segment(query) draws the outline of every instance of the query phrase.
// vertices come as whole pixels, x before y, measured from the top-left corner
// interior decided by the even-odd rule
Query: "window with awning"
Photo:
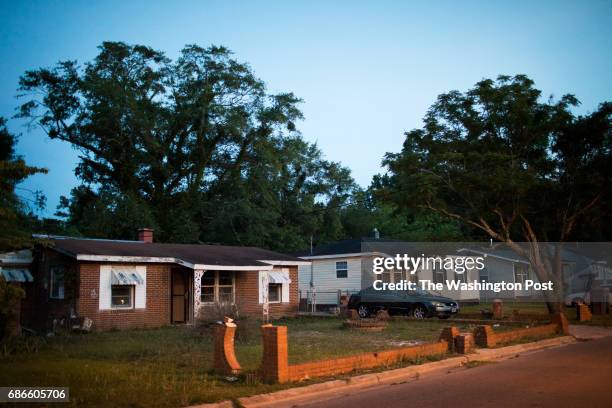
[[[290,302],[290,285],[292,282],[289,275],[289,268],[283,268],[282,270],[264,271],[260,271],[259,288],[259,302],[260,304],[264,303],[266,296],[269,303],[286,303]]]
[[[269,279],[269,283],[280,284],[290,284],[291,282],[291,278],[290,280],[289,275],[287,272],[277,271],[272,271],[268,272]]]
[[[114,285],[142,285],[144,282],[144,280],[137,271],[136,268],[118,268],[112,267],[111,284]]]
[[[32,282],[33,278],[30,272],[27,268],[8,268],[4,267],[0,269],[1,274],[7,282]]]

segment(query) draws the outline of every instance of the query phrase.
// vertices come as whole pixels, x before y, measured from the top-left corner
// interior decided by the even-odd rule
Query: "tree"
[[[317,216],[305,217],[309,210],[344,198],[354,184],[348,171],[337,164],[323,160],[319,150],[301,139],[294,122],[303,117],[298,107],[300,100],[291,93],[268,94],[262,81],[255,76],[249,66],[232,58],[230,51],[223,47],[186,46],[176,61],[172,61],[161,52],[148,47],[117,42],[104,42],[97,57],[81,67],[74,61],[59,62],[54,68],[27,71],[20,79],[20,91],[27,101],[21,105],[19,116],[42,128],[50,137],[68,142],[80,152],[80,162],[75,171],[82,183],[64,201],[61,209],[71,225],[86,235],[127,238],[140,226],[155,227],[158,240],[178,242],[210,241],[273,246],[286,241],[288,249],[305,243],[308,238],[291,236],[316,229]]]
[[[47,173],[46,169],[28,166],[23,159],[15,154],[16,137],[7,130],[5,118],[0,117],[0,251],[5,251],[23,247],[29,243],[31,238],[28,226],[30,217],[27,213],[27,207],[15,192],[16,186],[31,175],[38,173]],[[37,192],[33,201],[34,206],[40,207],[44,205],[44,196]]]
[[[557,100],[542,101],[541,93],[527,76],[519,75],[514,77],[500,76],[495,80],[486,79],[476,84],[474,88],[464,93],[453,91],[440,95],[425,115],[423,128],[407,132],[402,151],[396,154],[387,153],[384,162],[391,175],[378,193],[400,207],[433,212],[467,225],[476,237],[489,237],[507,244],[519,254],[527,258],[540,281],[552,281],[557,289],[555,295],[548,298],[547,303],[551,312],[559,309],[559,294],[564,292],[560,256],[563,246],[540,245],[545,241],[565,242],[575,237],[588,238],[585,232],[609,216],[611,184],[610,143],[612,104],[604,103],[591,115],[576,117],[570,110],[579,103],[573,95],[566,95]],[[601,238],[610,231],[599,228],[593,238]],[[518,241],[526,241],[528,245],[520,245]]]

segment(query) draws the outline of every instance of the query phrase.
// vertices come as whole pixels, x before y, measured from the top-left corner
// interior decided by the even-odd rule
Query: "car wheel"
[[[412,312],[412,316],[417,319],[424,319],[426,316],[426,312],[425,308],[421,305],[417,305],[413,308]]]
[[[368,307],[366,305],[360,304],[357,310],[360,317],[361,318],[367,318],[370,314]]]

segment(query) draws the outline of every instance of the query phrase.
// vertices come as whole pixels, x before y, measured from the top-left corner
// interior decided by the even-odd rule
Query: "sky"
[[[339,162],[351,169],[354,178],[363,188],[368,186],[373,175],[384,172],[380,162],[386,152],[399,152],[404,140],[404,132],[421,126],[423,116],[438,94],[452,90],[466,91],[482,78],[494,78],[500,74],[527,74],[546,95],[575,94],[582,103],[576,113],[585,114],[596,109],[599,103],[612,99],[612,1],[304,1],[34,1],[20,2],[0,0],[0,115],[9,118],[15,114],[18,79],[26,70],[51,66],[61,60],[89,61],[97,54],[97,46],[107,40],[148,45],[174,59],[185,44],[223,45],[231,49],[239,61],[248,62],[258,77],[265,81],[270,93],[291,91],[304,100],[301,106],[305,119],[297,125],[306,140],[317,143],[327,159]],[[33,176],[19,186],[18,195],[31,199],[30,191],[41,190],[47,195],[47,208],[39,215],[52,216],[61,195],[67,195],[78,182],[73,173],[79,155],[67,143],[48,139],[39,129],[28,130],[22,120],[10,119],[8,125],[11,131],[20,135],[17,151],[29,164],[48,168],[49,174]]]

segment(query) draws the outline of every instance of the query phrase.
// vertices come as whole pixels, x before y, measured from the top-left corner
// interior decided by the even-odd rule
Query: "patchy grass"
[[[504,301],[504,314],[506,317],[511,316],[513,310],[519,310],[519,313],[528,314],[539,314],[546,315],[549,313],[545,303],[539,302],[514,302]],[[586,322],[578,322],[577,319],[576,309],[573,307],[564,307],[563,311],[571,324],[578,324],[598,326],[612,327],[612,313],[604,315],[593,315],[592,321]],[[481,310],[486,309],[491,310],[493,306],[489,303],[482,303],[480,304],[463,306],[457,318],[461,318],[461,314],[478,314]]]
[[[548,315],[548,310],[545,303],[539,302],[527,302],[505,301],[503,303],[504,316],[511,316],[513,310],[517,310],[521,313],[528,314],[541,314]],[[469,314],[478,313],[482,310],[492,310],[492,303],[481,303],[479,304],[466,305],[461,307],[459,315],[456,317],[460,318],[462,313]]]
[[[591,321],[585,322],[579,322],[577,319],[577,313],[575,308],[571,307],[565,307],[564,313],[565,313],[571,325],[572,324],[589,325],[593,326],[612,327],[612,313],[601,315],[593,315]]]
[[[213,344],[210,330],[203,331],[187,327],[166,327],[157,329],[121,331],[80,335],[66,334],[46,339],[38,347],[38,353],[11,355],[0,360],[0,386],[70,386],[71,406],[157,407],[180,406],[215,401],[277,390],[289,386],[249,384],[242,378],[232,383],[211,373]],[[435,320],[420,322],[405,320],[390,322],[386,330],[379,333],[363,332],[342,328],[342,319],[294,318],[275,322],[289,327],[289,363],[297,363],[410,345],[415,343],[436,340],[447,322]],[[261,345],[258,321],[239,322],[236,345],[237,356],[245,371],[255,370],[261,362]]]

